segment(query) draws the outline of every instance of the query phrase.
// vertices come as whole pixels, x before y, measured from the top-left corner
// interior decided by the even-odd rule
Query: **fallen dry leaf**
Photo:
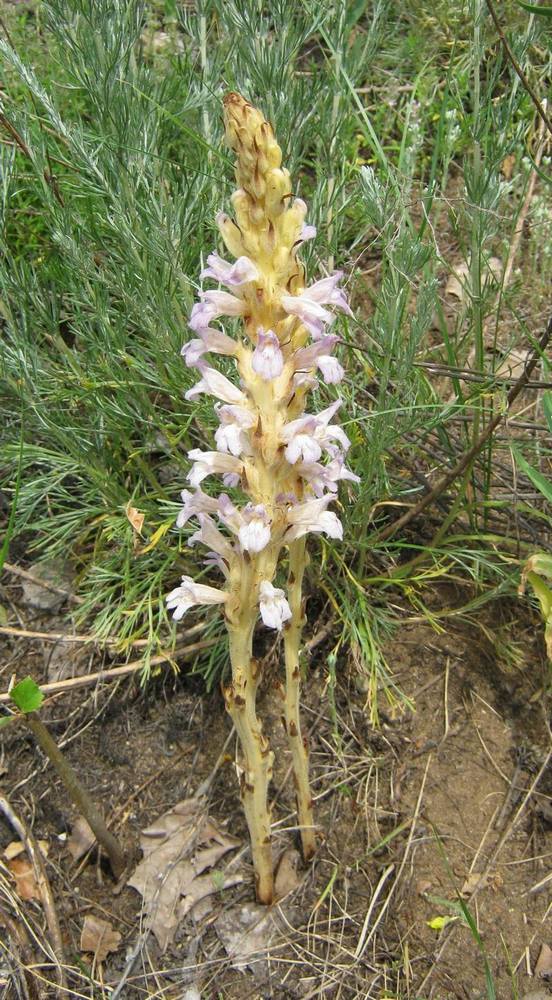
[[[209,874],[202,874],[214,867],[224,854],[238,845],[239,841],[221,832],[196,799],[189,799],[181,802],[161,817],[150,827],[142,831],[140,843],[144,858],[127,882],[143,896],[150,926],[163,952],[171,943],[181,920],[190,912],[197,902],[211,894],[242,881],[241,875],[227,876],[213,869]]]
[[[17,893],[22,900],[40,899],[40,892],[35,878],[33,866],[27,857],[16,857],[7,862],[7,866],[15,880]]]
[[[545,943],[543,943],[534,969],[534,974],[547,981],[552,979],[552,949]]]
[[[248,967],[258,982],[264,982],[270,977],[267,956],[271,941],[278,929],[277,912],[255,903],[248,902],[237,907],[223,911],[214,923],[215,929],[230,959],[232,967],[244,973]]]
[[[274,890],[275,899],[280,900],[296,889],[299,884],[300,880],[298,873],[298,868],[300,861],[300,856],[298,851],[290,848],[284,851],[279,860],[275,875]]]
[[[8,861],[17,857],[25,851],[25,845],[20,841],[13,841],[8,844],[3,853],[3,855]],[[47,856],[49,848],[47,841],[43,840],[39,840],[37,843],[43,855]]]
[[[145,516],[145,514],[139,511],[129,503],[124,510],[131,525],[137,534],[141,535]]]
[[[462,301],[467,299],[470,285],[470,272],[471,268],[469,263],[465,261],[458,264],[448,278],[445,288],[445,294],[451,296],[455,297]],[[502,262],[497,257],[492,257],[487,260],[482,262],[482,281],[484,285],[490,281],[499,282],[502,275]]]
[[[504,357],[495,371],[496,376],[502,378],[517,379],[521,376],[527,365],[527,363],[532,354],[532,351],[512,350]]]
[[[491,877],[488,873],[484,874],[480,872],[471,872],[464,882],[460,890],[460,895],[464,897],[470,896],[475,890],[481,881],[482,880],[481,888],[485,888],[491,883]]]
[[[114,952],[120,947],[121,935],[110,923],[94,915],[86,915],[81,933],[80,946],[81,951],[92,954],[96,962],[103,962],[110,953]]]
[[[67,842],[68,849],[74,861],[79,860],[96,842],[95,835],[84,817],[79,816],[73,825],[70,837]]]

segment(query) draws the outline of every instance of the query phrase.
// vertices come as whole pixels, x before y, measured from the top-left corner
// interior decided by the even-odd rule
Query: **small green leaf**
[[[40,707],[44,699],[43,693],[32,677],[28,676],[12,688],[10,692],[10,697],[23,714],[31,713]]]
[[[211,877],[216,890],[221,891],[225,888],[225,873],[218,870],[212,870],[211,873]]]
[[[0,729],[4,728],[5,727],[15,721],[16,721],[16,717],[15,715],[13,716],[5,716],[0,718]]]
[[[514,449],[516,460],[519,465],[534,485],[542,494],[549,503],[552,503],[552,483],[539,471],[533,468],[525,459],[517,449]]]
[[[6,608],[2,605],[0,605],[0,626],[4,626],[7,625],[8,620],[8,616]]]
[[[525,0],[517,0],[518,3],[522,8],[530,13],[546,17],[552,17],[552,7],[544,6],[537,4],[530,3]]]
[[[545,416],[549,431],[552,433],[552,392],[548,391],[543,394],[543,408]]]

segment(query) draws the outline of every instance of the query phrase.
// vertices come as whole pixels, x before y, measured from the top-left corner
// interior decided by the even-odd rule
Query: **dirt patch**
[[[231,929],[244,911],[251,922],[252,878],[231,742],[221,762],[220,754],[230,729],[219,692],[206,696],[193,678],[164,671],[143,691],[132,678],[51,699],[43,712],[54,735],[120,836],[134,864],[139,860],[138,833],[211,777],[207,807],[219,826],[243,842],[227,863],[243,875],[243,883],[210,897],[215,902],[182,923],[175,942],[163,956],[143,927],[140,895],[130,887],[115,887],[106,866],[93,855],[74,864],[66,845],[76,814],[39,751],[22,731],[9,728],[2,737],[2,792],[33,833],[48,844],[47,871],[62,932],[70,994],[106,998],[125,979],[118,996],[193,999],[264,997],[477,998],[486,996],[486,962],[498,997],[520,996],[545,984],[530,976],[543,943],[549,942],[550,864],[552,853],[550,738],[544,711],[542,638],[526,626],[522,656],[500,658],[488,641],[489,622],[484,631],[456,626],[440,636],[425,624],[405,625],[385,653],[396,680],[416,709],[391,716],[382,708],[380,729],[373,729],[353,673],[343,664],[335,693],[335,713],[329,709],[325,660],[320,651],[305,683],[305,721],[309,731],[313,785],[320,836],[319,854],[308,869],[299,868],[299,885],[282,904],[268,950],[256,964],[233,968],[216,925]],[[20,900],[7,865],[2,862],[0,910],[14,959],[0,953],[0,971],[8,998],[15,997],[22,966],[42,963],[43,976],[55,982],[53,969],[39,943],[49,939],[41,902]],[[269,668],[261,703],[276,753],[273,793],[275,855],[297,845],[289,762],[281,727],[275,669]],[[3,635],[3,690],[14,670],[44,680],[49,660],[43,641]],[[122,937],[120,947],[99,966],[80,952],[80,934],[87,915],[107,920]],[[52,616],[31,618],[14,603],[24,628],[67,629],[67,622]],[[0,819],[0,852],[16,837],[8,822]],[[57,987],[40,986],[39,996],[59,996]],[[97,652],[87,668],[98,670],[102,656]]]

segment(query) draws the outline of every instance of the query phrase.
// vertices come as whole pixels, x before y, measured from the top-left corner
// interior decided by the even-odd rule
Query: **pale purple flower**
[[[338,360],[330,355],[321,355],[318,359],[317,365],[326,384],[336,384],[342,381],[345,373],[343,368]]]
[[[297,316],[310,332],[315,340],[323,334],[325,326],[330,326],[334,319],[331,312],[323,307],[327,304],[352,316],[345,294],[342,289],[337,288],[337,284],[342,276],[343,272],[336,272],[335,274],[320,280],[310,287],[306,289],[298,295],[282,295],[281,303],[284,309],[288,314]]]
[[[265,380],[269,381],[274,379],[281,375],[284,365],[284,360],[278,337],[272,330],[264,331],[259,328],[257,336],[257,344],[252,355],[252,369]]]
[[[219,497],[219,516],[222,522],[228,526],[232,532],[238,536],[242,548],[249,552],[259,552],[266,547],[271,538],[270,525],[270,519],[265,507],[261,504],[255,505],[250,502],[246,504],[242,511],[238,510],[225,493]]]
[[[276,588],[267,580],[263,580],[260,585],[259,596],[259,603],[261,616],[265,626],[281,631],[285,622],[292,618],[292,613],[288,602],[282,589]]]
[[[215,439],[218,451],[227,452],[236,456],[251,454],[251,445],[247,432],[256,424],[256,416],[244,406],[234,405],[215,406],[220,425],[215,434]]]
[[[195,582],[188,576],[183,576],[180,585],[169,593],[166,598],[167,608],[174,611],[173,616],[174,620],[179,621],[190,608],[197,605],[212,605],[225,602],[228,598],[228,593],[213,587]]]
[[[220,555],[215,552],[208,552],[206,558],[202,562],[205,567],[210,568],[216,568],[220,570],[226,578],[229,576],[229,569],[226,563]]]
[[[232,475],[232,485],[237,485],[243,471],[243,463],[236,457],[218,452],[208,451],[203,451],[199,449],[193,449],[187,454],[194,464],[187,476],[188,481],[192,486],[197,487],[208,476],[212,474]]]
[[[310,532],[327,534],[331,538],[342,539],[343,535],[342,525],[334,512],[329,511],[325,508],[332,499],[332,495],[328,494],[323,497],[311,500],[289,507],[286,516],[287,522],[290,526],[284,536],[284,541],[288,543],[301,537]]]
[[[198,543],[204,544],[220,556],[227,562],[231,561],[233,554],[233,550],[231,545],[221,533],[212,519],[208,514],[198,514],[198,519],[200,526],[199,530],[192,535],[188,540],[188,545],[191,547]]]
[[[201,379],[189,390],[185,394],[185,399],[189,401],[193,400],[203,393],[214,396],[218,399],[231,404],[242,404],[246,402],[247,398],[244,393],[229,380],[217,370],[200,363],[197,365],[201,374]]]
[[[200,278],[204,279],[208,277],[212,277],[217,281],[230,287],[238,287],[249,282],[257,280],[259,276],[258,270],[254,263],[246,256],[240,256],[233,264],[224,260],[216,253],[213,253],[208,256],[207,261],[209,266],[201,271]]]
[[[181,350],[181,355],[184,359],[187,367],[194,367],[208,351],[208,349],[203,340],[195,338],[184,344]]]
[[[181,350],[181,354],[184,358],[188,367],[192,367],[197,365],[203,355],[209,352],[230,356],[236,355],[237,345],[235,341],[224,333],[214,328],[208,327],[198,330],[199,339],[193,339],[185,344]]]
[[[224,485],[229,488],[234,488],[240,486],[241,477],[238,473],[228,472],[223,475],[222,480]]]
[[[315,389],[318,385],[318,379],[308,372],[298,372],[293,377],[292,383],[293,385],[293,389],[302,389],[306,391],[311,389]]]
[[[319,368],[326,384],[334,384],[340,382],[344,375],[344,370],[339,362],[330,355],[339,338],[334,335],[325,335],[310,345],[295,352],[293,360],[295,368],[298,373],[302,371],[308,372],[314,367]]]
[[[361,479],[345,466],[342,457],[338,456],[325,466],[317,462],[309,463],[297,463],[296,468],[301,477],[306,481],[316,497],[322,497],[326,491],[337,494],[339,480],[344,480],[359,483]]]
[[[317,231],[315,226],[304,223],[301,230],[299,238],[301,242],[308,241],[316,237]]]
[[[262,551],[270,541],[271,534],[270,525],[270,519],[264,505],[260,504],[256,505],[249,503],[244,507],[242,514],[243,522],[238,532],[238,536],[243,549],[250,552],[254,553]]]
[[[288,462],[293,465],[299,461],[307,463],[318,461],[324,449],[332,458],[338,455],[340,448],[344,451],[348,450],[350,443],[342,428],[336,425],[330,425],[329,422],[341,405],[342,401],[338,400],[316,415],[307,414],[288,423],[283,429],[281,436],[282,443],[286,444],[285,455]],[[336,439],[340,445],[333,444]]]
[[[183,506],[178,515],[176,521],[176,527],[183,528],[190,518],[200,513],[216,513],[218,507],[218,503],[216,499],[210,497],[199,488],[193,493],[187,490],[181,491],[181,498],[183,502]]]
[[[212,321],[221,316],[236,316],[243,315],[245,311],[245,305],[244,301],[227,292],[210,290],[199,293],[201,301],[194,304],[188,324],[194,332],[199,333],[207,329]]]

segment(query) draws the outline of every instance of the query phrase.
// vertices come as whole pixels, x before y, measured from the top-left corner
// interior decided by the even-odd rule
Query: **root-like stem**
[[[291,752],[295,782],[298,819],[301,832],[302,851],[305,862],[311,860],[316,850],[316,844],[312,798],[309,784],[308,769],[308,749],[301,732],[300,715],[300,676],[299,651],[304,618],[302,600],[302,583],[307,560],[305,537],[291,543],[289,549],[288,601],[292,612],[292,618],[285,629],[285,666],[286,670],[285,713],[286,730]]]
[[[271,825],[268,804],[268,787],[272,774],[273,755],[263,734],[261,723],[256,714],[256,697],[258,682],[258,664],[252,657],[252,636],[254,620],[239,627],[229,626],[230,654],[232,669],[232,682],[224,691],[227,709],[233,721],[240,740],[243,757],[243,771],[240,778],[240,791],[251,839],[257,901],[269,905],[273,899],[273,872],[271,846]]]
[[[126,864],[125,855],[118,841],[107,828],[104,818],[87,791],[80,782],[75,772],[57,745],[46,726],[35,713],[22,715],[22,721],[32,733],[56,770],[69,795],[88,823],[101,846],[107,854],[114,876],[118,879],[123,874]]]

